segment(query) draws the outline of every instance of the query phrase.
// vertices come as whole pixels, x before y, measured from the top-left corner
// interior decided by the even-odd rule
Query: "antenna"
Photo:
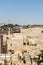
[[[12,23],[11,22],[10,18],[8,21],[8,24]]]

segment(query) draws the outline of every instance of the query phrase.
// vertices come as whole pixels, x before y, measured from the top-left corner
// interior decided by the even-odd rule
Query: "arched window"
[[[24,45],[26,45],[25,41],[23,44]]]
[[[29,41],[28,40],[27,45],[29,45]]]

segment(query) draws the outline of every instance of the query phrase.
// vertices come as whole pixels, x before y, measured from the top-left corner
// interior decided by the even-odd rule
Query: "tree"
[[[40,63],[43,63],[43,50],[41,50],[41,52],[38,56],[37,65],[40,65]]]

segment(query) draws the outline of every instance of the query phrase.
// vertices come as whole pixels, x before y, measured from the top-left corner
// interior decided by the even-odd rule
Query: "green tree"
[[[38,56],[37,65],[40,65],[40,63],[43,63],[43,50],[41,50],[41,52]]]

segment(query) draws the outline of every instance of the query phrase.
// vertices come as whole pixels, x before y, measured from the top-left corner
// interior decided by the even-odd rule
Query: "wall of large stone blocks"
[[[23,44],[23,35],[20,33],[15,33],[11,35],[10,36],[10,37],[7,41],[7,46],[8,50],[13,49],[11,50],[17,51],[18,50],[22,50]]]
[[[24,29],[22,27],[21,32],[22,33],[24,34],[22,35],[32,36],[36,36],[43,35],[42,30],[43,32],[43,28],[41,26],[41,28],[39,27],[35,27],[31,28],[32,27]]]

